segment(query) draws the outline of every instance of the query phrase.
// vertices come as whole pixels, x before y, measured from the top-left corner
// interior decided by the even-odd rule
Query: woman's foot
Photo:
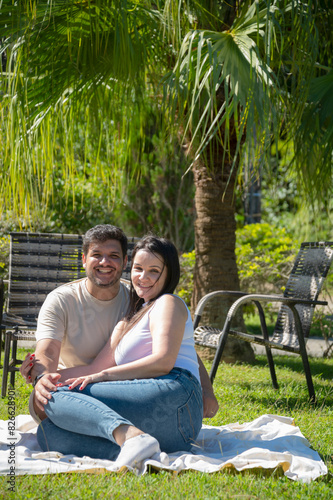
[[[160,447],[158,441],[153,437],[148,434],[144,433],[128,439],[125,441],[121,447],[121,449],[116,461],[115,460],[115,465],[120,468],[124,466],[135,467],[144,460],[150,458],[157,453],[161,453]]]

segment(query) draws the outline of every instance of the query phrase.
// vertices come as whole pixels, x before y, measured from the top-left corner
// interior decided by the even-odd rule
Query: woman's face
[[[162,290],[165,284],[167,276],[167,269],[162,258],[159,254],[154,254],[146,250],[139,250],[135,255],[131,272],[131,277],[133,286],[138,296],[146,302],[156,297]]]

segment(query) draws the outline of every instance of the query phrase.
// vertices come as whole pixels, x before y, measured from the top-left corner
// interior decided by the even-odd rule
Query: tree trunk
[[[195,224],[195,240],[196,262],[194,272],[194,291],[192,299],[192,312],[198,302],[205,294],[217,290],[239,290],[239,280],[235,253],[236,229],[234,196],[235,174],[230,175],[230,165],[226,161],[223,170],[221,164],[213,164],[211,155],[208,151],[205,156],[200,158],[194,165],[194,180],[196,189],[195,196],[196,219]],[[222,359],[229,362],[254,360],[254,353],[251,344],[229,337]],[[226,301],[213,300],[207,305],[201,323],[222,328],[227,310],[231,303]],[[216,154],[215,159],[222,156]]]

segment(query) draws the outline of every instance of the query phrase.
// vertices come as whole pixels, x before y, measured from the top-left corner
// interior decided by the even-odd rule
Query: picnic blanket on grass
[[[226,468],[242,471],[250,469],[273,473],[280,469],[290,479],[309,482],[328,473],[327,468],[317,452],[310,448],[310,444],[290,417],[271,415],[266,414],[251,422],[241,424],[236,423],[220,426],[203,425],[196,443],[190,452],[180,452],[169,454],[169,463],[163,463],[150,459],[143,462],[140,469],[132,470],[138,475],[146,473],[149,465],[156,469],[162,469],[177,473],[189,469],[209,473],[217,472]],[[46,474],[76,472],[98,473],[116,470],[113,461],[93,459],[88,457],[79,458],[73,455],[65,455],[55,452],[42,452],[37,442],[36,435],[37,425],[29,415],[19,415],[14,420],[0,421],[0,475]]]

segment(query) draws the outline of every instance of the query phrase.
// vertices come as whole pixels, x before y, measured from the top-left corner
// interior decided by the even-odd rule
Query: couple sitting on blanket
[[[169,240],[152,236],[145,237],[133,248],[130,291],[120,282],[121,274],[127,262],[127,238],[120,229],[109,225],[99,225],[86,232],[83,243],[83,263],[88,277],[60,287],[49,294],[41,310],[38,321],[36,353],[27,356],[21,367],[21,374],[36,387],[30,398],[30,412],[40,423],[37,434],[38,442],[43,450],[113,460],[118,467],[139,465],[143,460],[154,457],[163,462],[162,452],[188,451],[194,443],[202,426],[202,416],[211,417],[217,412],[218,406],[206,371],[194,348],[193,327],[190,313],[183,300],[173,294],[179,280],[180,270],[177,250]]]

